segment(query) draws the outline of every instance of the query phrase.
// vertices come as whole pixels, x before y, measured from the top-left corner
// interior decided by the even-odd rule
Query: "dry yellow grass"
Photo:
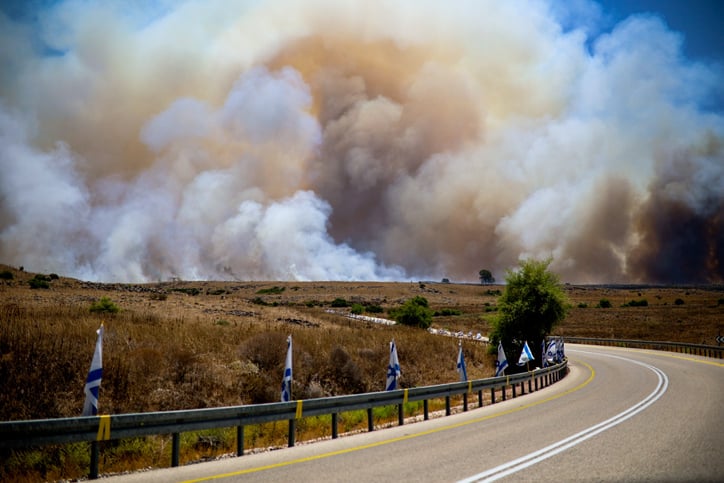
[[[317,282],[172,282],[136,285],[90,283],[62,277],[52,280],[48,289],[31,289],[28,282],[35,275],[0,265],[0,271],[12,273],[12,279],[0,280],[0,379],[5,389],[0,393],[0,420],[80,416],[83,400],[83,385],[93,352],[96,328],[105,322],[104,373],[100,395],[101,413],[122,413],[260,403],[278,400],[287,334],[294,338],[294,399],[383,390],[390,339],[397,341],[403,374],[400,385],[410,387],[456,381],[457,339],[431,335],[420,329],[369,323],[328,312],[333,299],[390,309],[415,296],[424,296],[434,310],[455,309],[462,315],[433,318],[433,327],[488,335],[501,286],[431,283]],[[565,286],[572,307],[567,318],[554,332],[561,335],[665,340],[713,344],[724,323],[724,292],[721,287],[617,287]],[[117,470],[167,461],[168,444],[158,437],[153,450],[127,447],[128,443],[107,451],[103,468]],[[493,358],[482,343],[466,341],[464,346],[470,379],[489,377],[493,372]],[[234,435],[214,435],[209,446],[206,435],[188,443],[184,461],[231,450]],[[250,431],[246,444],[264,446],[284,441],[286,428],[267,426]],[[69,474],[51,463],[57,455],[26,473],[48,479],[80,476],[86,470],[81,463]],[[90,313],[90,305],[106,296],[122,309],[116,314]],[[308,437],[326,436],[330,424],[310,421],[297,428]],[[346,431],[365,423],[353,414],[340,421]],[[622,307],[627,301],[647,299],[648,307]],[[18,455],[0,454],[4,467]],[[612,308],[594,308],[604,298],[611,302]],[[12,479],[10,472],[0,476]]]

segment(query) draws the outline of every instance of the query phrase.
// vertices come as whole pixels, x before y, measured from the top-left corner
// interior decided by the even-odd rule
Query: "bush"
[[[390,314],[394,320],[403,325],[414,326],[426,329],[430,327],[432,323],[432,318],[433,312],[429,307],[427,299],[419,295],[408,300],[399,308],[392,310]]]
[[[263,289],[258,290],[256,293],[262,295],[276,295],[280,294],[284,292],[285,288],[283,287],[274,286],[274,287]]]
[[[674,305],[683,305],[685,303],[683,299],[679,298],[677,298],[674,303],[676,304]]]
[[[3,270],[5,271],[0,272],[0,279],[5,280],[11,280],[14,278],[13,273],[7,270]]]
[[[349,303],[343,298],[336,298],[330,303],[331,307],[340,308],[348,307]]]
[[[601,299],[596,307],[599,308],[611,308],[612,306],[612,302],[611,304],[610,300],[604,298],[602,299]]]
[[[351,306],[351,313],[354,314],[359,315],[363,313],[364,311],[364,306],[358,303],[356,303]]]
[[[120,308],[113,302],[107,297],[103,297],[97,301],[92,303],[90,307],[90,312],[95,313],[107,313],[114,314],[119,312]]]
[[[444,308],[442,309],[434,312],[433,316],[456,316],[463,315],[461,311],[457,309],[448,308]]]
[[[191,288],[173,288],[172,290],[176,292],[179,292],[184,293],[191,296],[195,296],[199,294],[200,290],[199,289],[194,287],[189,287]]]
[[[587,308],[588,306],[588,304],[584,302],[582,302],[578,304],[578,308]]]
[[[33,278],[28,281],[30,288],[33,289],[48,289],[50,288],[49,284],[50,278],[44,275],[38,274]]]
[[[644,307],[648,306],[648,303],[646,299],[642,299],[640,300],[632,300],[623,304],[622,303],[622,307]]]

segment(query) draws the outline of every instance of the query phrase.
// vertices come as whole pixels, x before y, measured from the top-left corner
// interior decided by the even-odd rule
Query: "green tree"
[[[427,299],[421,296],[416,296],[411,299],[407,300],[402,306],[390,312],[391,317],[400,324],[420,327],[425,329],[429,328],[432,323],[433,311],[429,306]]]
[[[479,277],[481,284],[491,284],[495,283],[495,279],[490,271],[486,269],[483,269],[479,271]]]
[[[539,365],[541,342],[566,315],[567,299],[557,276],[548,270],[551,260],[544,261],[530,260],[520,262],[518,270],[508,270],[506,278],[506,287],[498,302],[498,316],[493,322],[493,329],[491,333],[491,347],[496,348],[499,341],[502,341],[510,362],[510,367],[515,367],[515,363],[526,340]]]

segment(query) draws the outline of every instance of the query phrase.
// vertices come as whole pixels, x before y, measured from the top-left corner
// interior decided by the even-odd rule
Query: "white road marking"
[[[658,378],[657,387],[645,398],[624,411],[604,421],[566,438],[529,454],[462,480],[458,483],[485,482],[491,482],[520,471],[575,446],[588,439],[619,424],[645,409],[656,401],[666,392],[669,383],[667,375],[657,367],[631,359],[614,355],[588,352],[577,350],[569,350],[575,352],[619,359],[645,367],[655,373]]]

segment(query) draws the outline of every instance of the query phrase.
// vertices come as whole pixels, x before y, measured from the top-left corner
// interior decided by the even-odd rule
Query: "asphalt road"
[[[447,417],[269,452],[211,462],[133,474],[105,480],[122,482],[233,481],[256,482],[301,481],[327,482],[394,481],[454,482],[459,481],[616,481],[724,481],[724,363],[719,360],[672,353],[566,344],[571,373],[557,384],[531,394]]]

